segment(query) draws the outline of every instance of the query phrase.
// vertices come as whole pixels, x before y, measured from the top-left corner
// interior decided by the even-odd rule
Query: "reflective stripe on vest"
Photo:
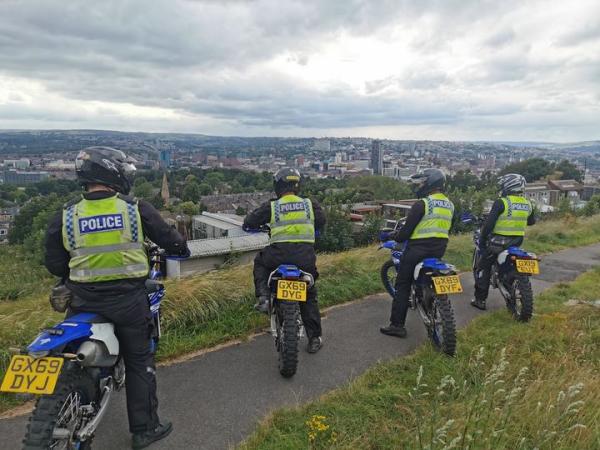
[[[530,201],[524,197],[511,195],[501,198],[504,205],[504,210],[498,218],[492,233],[494,234],[506,236],[524,236],[528,219],[532,212],[532,207]]]
[[[314,213],[311,201],[295,195],[287,195],[275,201],[271,202],[271,219],[269,225],[271,229],[270,243],[296,242],[315,243],[314,218]]]
[[[422,199],[425,206],[425,213],[421,220],[411,235],[409,239],[442,238],[448,239],[454,211],[454,205],[444,194],[436,193]]]
[[[149,265],[143,244],[144,234],[140,232],[141,220],[137,204],[129,203],[115,195],[106,199],[92,200],[83,199],[63,210],[63,243],[71,258],[69,262],[70,272],[69,277],[72,281],[83,282],[94,282],[146,277],[148,273]]]

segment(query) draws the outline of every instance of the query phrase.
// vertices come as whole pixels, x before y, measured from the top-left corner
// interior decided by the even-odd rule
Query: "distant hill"
[[[282,144],[291,145],[299,145],[303,143],[310,143],[312,139],[261,137],[226,137],[210,136],[199,134],[124,132],[101,130],[0,130],[0,155],[12,154],[28,156],[51,153],[59,153],[79,150],[87,146],[98,145],[112,146],[127,151],[132,151],[137,153],[150,152],[165,149],[177,149],[181,151],[209,151],[249,149],[266,149],[278,147]]]

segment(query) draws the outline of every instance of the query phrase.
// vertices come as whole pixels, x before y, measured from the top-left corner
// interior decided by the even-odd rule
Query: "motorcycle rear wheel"
[[[533,314],[533,293],[529,277],[521,274],[516,274],[513,279],[510,300],[507,300],[507,308],[515,319],[520,322],[528,322],[531,318]]]
[[[68,450],[74,449],[85,450],[91,449],[91,438],[83,442],[78,441],[75,437],[76,432],[80,430],[82,425],[82,406],[92,403],[96,396],[96,384],[89,374],[79,367],[66,368],[59,377],[54,393],[50,395],[39,396],[33,412],[29,419],[26,436],[23,441],[23,450],[61,449]],[[54,435],[55,429],[65,429],[70,432],[67,438],[57,439]]]
[[[429,312],[431,323],[428,329],[429,336],[435,348],[449,356],[454,356],[456,352],[457,339],[455,319],[452,307],[447,295],[438,295],[431,292],[426,293],[432,296],[431,301],[431,308]]]
[[[300,312],[298,302],[292,302],[278,301],[277,308],[277,342],[279,371],[282,376],[286,378],[292,377],[297,372],[300,333]]]
[[[392,260],[387,260],[382,266],[380,271],[381,277],[382,282],[386,290],[393,298],[395,295],[395,284],[397,273],[396,268]]]

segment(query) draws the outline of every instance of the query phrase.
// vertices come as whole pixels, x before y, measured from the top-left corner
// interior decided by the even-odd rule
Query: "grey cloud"
[[[484,43],[488,46],[493,47],[501,47],[506,45],[510,43],[515,40],[516,34],[512,28],[507,28],[509,29],[504,29],[497,32],[486,39]]]
[[[523,110],[523,105],[481,96],[478,92],[511,83],[533,83],[537,75],[562,70],[568,61],[547,62],[530,60],[526,46],[514,44],[518,40],[512,28],[495,26],[495,18],[522,2],[443,0],[342,0],[166,1],[132,1],[70,2],[46,0],[37,2],[0,2],[0,75],[39,81],[51,92],[78,101],[103,101],[172,109],[193,120],[202,117],[253,127],[317,129],[422,124],[451,124],[478,116],[504,118]],[[366,95],[359,95],[342,85],[310,88],[296,85],[292,79],[275,73],[255,73],[256,65],[281,55],[301,66],[311,64],[310,53],[343,32],[353,36],[377,36],[386,40],[393,25],[418,26],[425,17],[419,36],[411,44],[424,55],[419,65],[391,77],[366,83]],[[480,41],[485,48],[471,72],[451,74],[438,69],[435,63],[437,56],[451,52],[453,41],[469,35],[474,29],[486,28],[487,23],[494,23]],[[12,116],[38,120],[54,115],[58,121],[93,121],[93,116],[82,110],[75,114],[64,114],[51,108],[35,111],[31,107],[11,105]],[[573,78],[598,77],[598,64],[573,71]],[[117,123],[121,118],[118,114],[103,112],[104,123]],[[0,111],[0,119],[9,120],[9,112],[4,106]]]
[[[600,39],[600,20],[597,15],[600,15],[600,8],[598,8],[595,19],[582,24],[573,31],[565,34],[558,40],[558,45],[569,46],[577,46],[589,42],[595,41]]]

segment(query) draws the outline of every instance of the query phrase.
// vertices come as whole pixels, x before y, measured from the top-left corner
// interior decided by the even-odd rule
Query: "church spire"
[[[162,185],[161,190],[161,198],[163,199],[165,207],[169,205],[170,198],[168,182],[166,171],[163,175]]]

